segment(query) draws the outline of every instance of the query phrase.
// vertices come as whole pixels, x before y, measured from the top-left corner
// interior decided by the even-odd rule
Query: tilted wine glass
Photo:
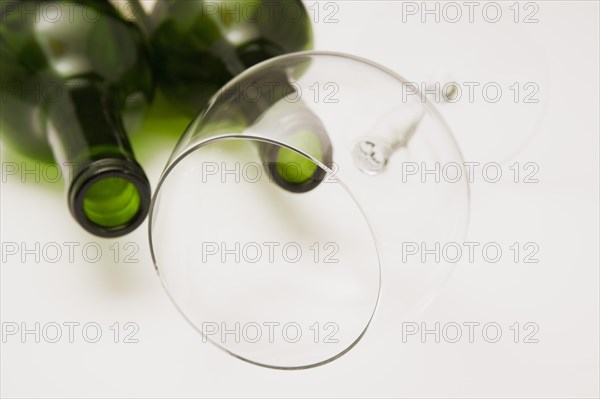
[[[466,229],[469,201],[467,179],[448,181],[406,179],[406,164],[454,163],[465,176],[461,154],[446,124],[422,95],[409,99],[401,94],[407,80],[381,66],[353,56],[321,52],[303,52],[278,57],[252,67],[226,85],[192,123],[176,147],[159,182],[151,208],[149,231],[152,255],[163,285],[182,314],[206,339],[235,356],[258,365],[287,369],[305,368],[326,363],[346,353],[364,336],[378,304],[382,280],[393,289],[385,293],[400,315],[428,304],[450,273],[452,264],[427,264],[403,258],[403,242],[435,242],[462,239]],[[299,193],[282,189],[262,167],[260,154],[276,149],[279,155],[266,164],[286,176],[300,176],[306,168],[318,169],[324,176],[320,184]],[[322,146],[314,144],[315,131],[325,131],[331,144],[332,164],[322,163]],[[259,100],[266,104],[260,117],[249,123],[240,114]],[[283,74],[295,88],[284,96],[268,95]],[[302,162],[288,163],[287,152]]]

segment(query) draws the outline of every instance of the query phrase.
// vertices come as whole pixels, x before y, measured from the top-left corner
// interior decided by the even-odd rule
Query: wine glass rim
[[[205,340],[226,353],[236,358],[251,364],[271,369],[288,370],[300,370],[312,368],[324,365],[334,361],[347,353],[359,343],[370,327],[380,303],[382,280],[381,254],[379,241],[368,216],[349,188],[339,177],[335,177],[337,183],[339,183],[354,205],[358,209],[366,224],[375,250],[377,270],[377,293],[372,310],[360,333],[349,345],[336,354],[318,362],[295,366],[282,366],[260,362],[237,354],[209,337],[189,318],[172,295],[160,271],[155,254],[152,229],[154,216],[154,209],[163,184],[171,173],[185,158],[198,150],[211,144],[227,140],[233,140],[256,141],[278,146],[294,152],[307,158],[328,174],[335,172],[320,161],[309,154],[286,143],[253,134],[230,133],[213,136],[201,141],[197,142],[170,161],[167,167],[161,176],[151,201],[148,219],[148,236],[150,252],[153,264],[165,291],[175,307],[183,317]]]

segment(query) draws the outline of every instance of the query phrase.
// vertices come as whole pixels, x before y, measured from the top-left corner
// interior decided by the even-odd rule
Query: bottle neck
[[[135,229],[144,219],[148,211],[151,193],[148,180],[140,165],[136,162],[112,93],[101,83],[86,79],[78,79],[65,82],[61,95],[57,100],[49,104],[47,110],[47,123],[48,139],[56,161],[66,169],[64,176],[69,179],[68,200],[71,212],[80,225],[93,234],[105,237],[121,236]]]
[[[284,73],[275,73],[271,71],[263,76],[253,81],[250,85],[261,92],[254,101],[239,101],[240,108],[252,130],[260,136],[269,137],[306,154],[323,164],[329,166],[333,163],[333,149],[326,128],[316,114],[307,107],[297,90]],[[273,181],[288,191],[298,193],[308,192],[318,186],[326,176],[326,171],[308,158],[291,149],[278,145],[264,142],[258,146],[261,159]],[[242,92],[250,88],[241,88]]]

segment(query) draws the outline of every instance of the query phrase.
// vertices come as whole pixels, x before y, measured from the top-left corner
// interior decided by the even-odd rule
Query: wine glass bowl
[[[160,180],[151,205],[149,232],[152,257],[165,289],[185,318],[209,341],[238,358],[266,367],[289,369],[313,367],[337,359],[360,341],[370,324],[379,302],[381,286],[387,287],[386,300],[401,315],[427,305],[452,271],[452,264],[422,262],[404,257],[405,243],[428,243],[462,239],[466,228],[469,202],[467,178],[454,181],[416,179],[414,169],[452,164],[466,177],[461,155],[447,126],[423,96],[409,98],[402,93],[405,80],[387,69],[360,58],[337,53],[301,52],[274,58],[248,69],[220,90],[187,129],[175,149]]]

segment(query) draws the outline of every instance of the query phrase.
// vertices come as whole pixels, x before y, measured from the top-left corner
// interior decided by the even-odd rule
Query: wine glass
[[[379,302],[382,282],[391,289],[383,294],[401,315],[423,308],[433,298],[452,271],[452,263],[427,261],[406,254],[417,245],[463,239],[466,230],[469,205],[468,178],[459,150],[447,125],[423,95],[404,96],[407,80],[385,68],[358,57],[332,52],[300,52],[274,58],[250,68],[223,87],[190,125],[173,152],[160,179],[150,208],[149,235],[153,260],[166,291],[186,319],[201,333],[203,338],[236,357],[261,366],[284,369],[306,368],[325,364],[343,355],[361,340],[372,321]],[[457,178],[423,179],[414,171],[436,167],[452,167]],[[243,118],[245,108],[260,106],[262,111],[257,119]],[[275,176],[280,176],[304,189],[283,187]],[[286,76],[285,92],[277,84]]]

